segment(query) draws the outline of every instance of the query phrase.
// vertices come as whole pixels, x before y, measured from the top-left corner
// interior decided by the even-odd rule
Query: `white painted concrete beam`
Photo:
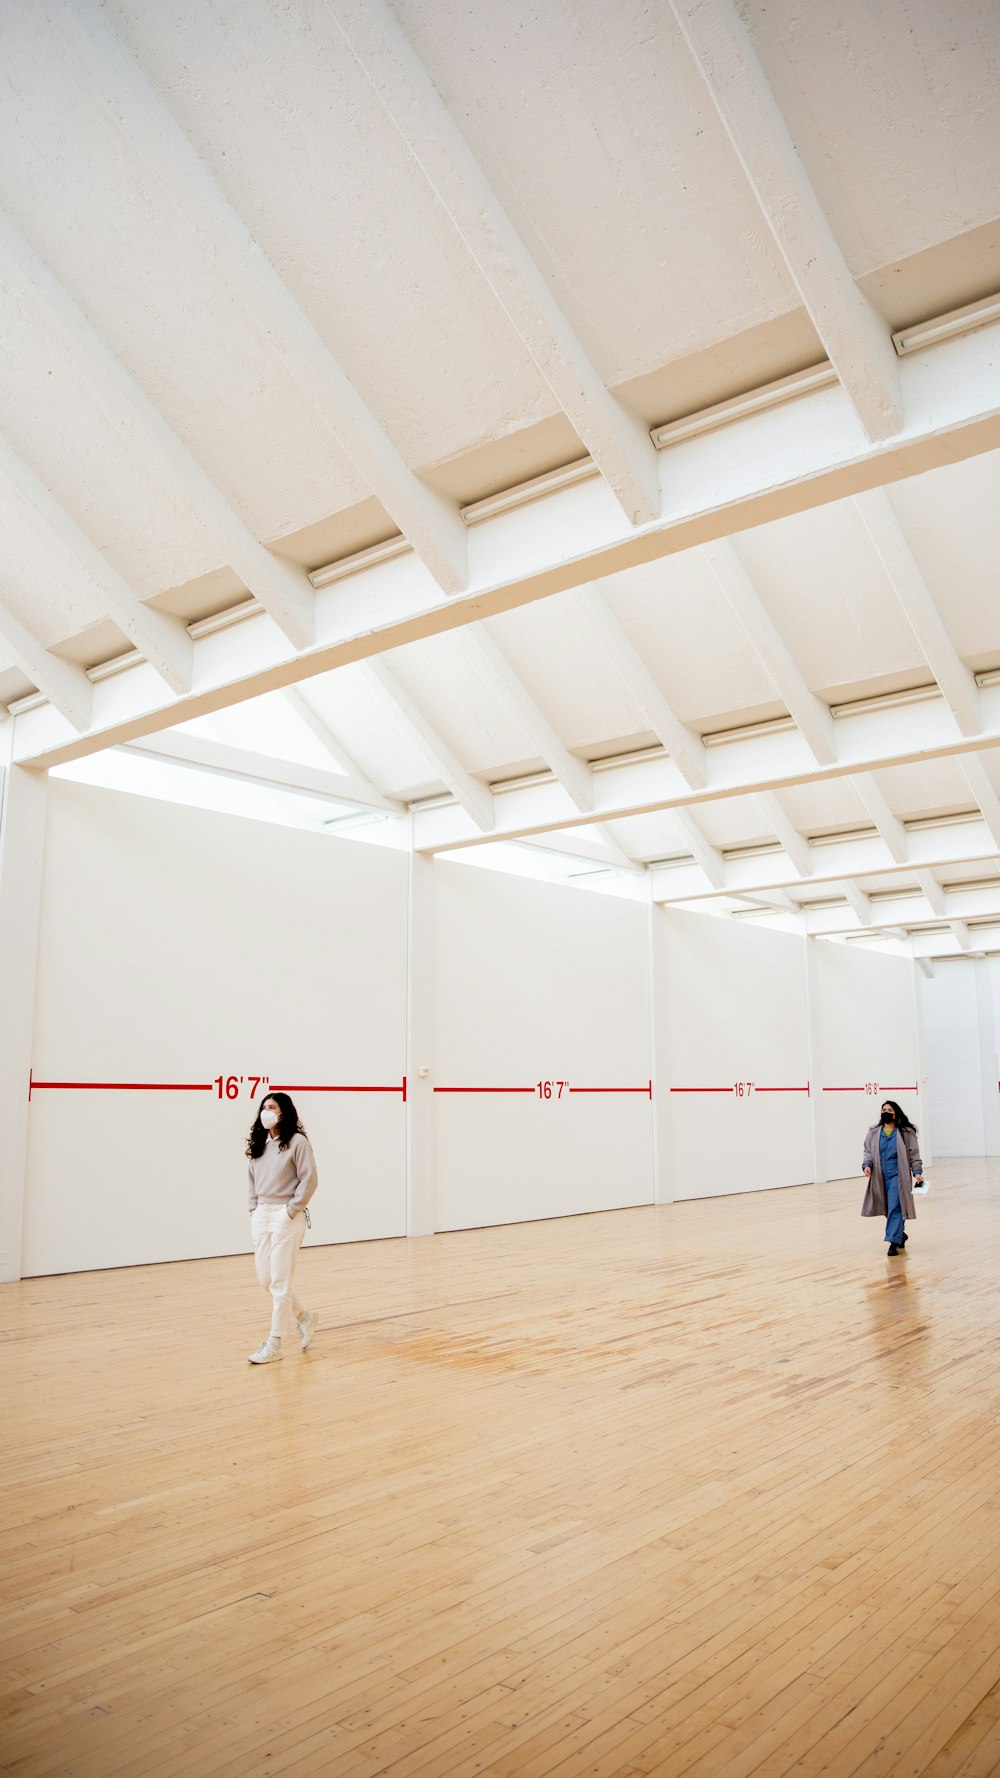
[[[814,863],[813,853],[808,841],[795,827],[782,806],[778,792],[763,792],[756,797],[764,824],[778,840],[790,863],[799,876],[807,877],[812,874]]]
[[[198,238],[209,244],[212,265],[244,306],[313,409],[352,461],[439,586],[448,594],[463,591],[468,581],[465,529],[457,509],[418,479],[409,469],[337,361],[174,120],[166,105],[111,27],[101,8],[68,0],[38,0],[53,27],[72,46],[93,101],[104,109],[110,123],[124,134],[148,176],[162,188]]]
[[[309,650],[289,660],[287,644],[264,614],[196,644],[195,693],[169,701],[140,669],[95,687],[93,724],[79,737],[49,709],[34,710],[18,717],[17,756],[24,761],[55,764],[307,678],[316,673],[505,611],[753,525],[855,494],[860,490],[1000,446],[1000,323],[911,354],[901,362],[910,419],[905,434],[875,450],[862,443],[842,390],[827,387],[765,413],[749,414],[716,431],[685,440],[661,453],[671,495],[659,522],[636,533],[600,479],[565,486],[527,505],[486,518],[469,532],[471,583],[468,594],[452,599],[434,593],[422,568],[409,554],[371,565],[317,594],[315,643]],[[874,751],[851,748],[853,769],[868,769],[881,763]],[[928,744],[932,751],[939,727],[931,720]],[[850,722],[851,733],[866,731],[859,716]]]
[[[366,663],[363,669],[366,677],[391,707],[394,713],[413,733],[435,772],[447,786],[464,815],[473,823],[478,833],[489,837],[495,822],[494,799],[490,791],[466,770],[443,740],[426,715],[404,689],[396,676],[384,661],[377,659]]]
[[[961,758],[960,765],[973,799],[979,808],[983,818],[999,850],[1000,848],[1000,798],[989,775],[987,764],[979,753],[969,753]]]
[[[707,757],[701,742],[680,720],[597,587],[583,586],[573,590],[570,608],[575,619],[586,625],[640,711],[646,723],[674,762],[686,783],[693,789],[705,787],[708,777]]]
[[[731,542],[721,540],[704,547],[702,552],[717,582],[817,761],[822,764],[829,764],[836,760],[833,719],[829,709],[808,686]]]
[[[656,453],[644,423],[611,395],[593,366],[389,6],[382,0],[326,0],[326,9],[451,224],[631,521],[639,525],[659,517],[660,497]]]
[[[878,488],[855,498],[855,507],[892,588],[922,652],[964,735],[973,736],[980,732],[981,716],[979,693],[972,673],[962,662],[947,631],[886,492]]]
[[[826,351],[870,440],[882,440],[898,433],[903,423],[903,402],[898,365],[888,324],[857,286],[805,170],[732,0],[670,0],[670,6],[761,210]]]
[[[334,763],[338,776],[343,775],[345,785],[352,791],[348,799],[372,808],[394,813],[399,812],[403,805],[383,793],[360,771],[355,762],[297,686],[285,688],[282,699],[303,727],[317,740]]]
[[[873,773],[859,773],[852,781],[862,804],[883,840],[894,862],[904,863],[909,856],[906,832],[902,822],[893,813]]]
[[[466,628],[462,641],[470,652],[477,673],[499,696],[516,710],[531,739],[533,746],[566,791],[576,808],[586,813],[594,807],[593,777],[589,767],[570,752],[507,659],[498,640],[484,623]]]
[[[0,603],[0,635],[18,665],[50,702],[53,710],[74,730],[82,734],[90,727],[94,689],[83,668],[55,655],[4,605]]]
[[[672,823],[684,842],[690,849],[697,865],[704,873],[712,887],[719,891],[725,890],[727,882],[726,865],[722,854],[705,836],[700,828],[694,815],[687,810],[674,808],[670,813]]]
[[[273,757],[197,735],[170,733],[135,740],[127,744],[126,751],[327,801],[336,801],[367,808],[373,806],[367,794],[357,794],[351,779],[339,773]],[[406,805],[382,799],[378,806],[400,815],[407,814]]]
[[[870,927],[873,923],[873,915],[871,903],[868,896],[855,881],[845,880],[841,885],[841,890],[851,910],[861,926]]]
[[[921,869],[913,873],[922,893],[933,913],[939,917],[944,916],[946,909],[946,898],[944,890],[931,869]]]

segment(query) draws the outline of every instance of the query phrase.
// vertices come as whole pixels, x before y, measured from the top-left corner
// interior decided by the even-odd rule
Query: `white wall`
[[[819,1086],[817,1144],[820,1175],[831,1179],[859,1174],[865,1129],[877,1119],[882,1098],[889,1095],[900,1103],[923,1134],[923,1108],[920,1093],[909,1089],[920,1087],[913,966],[909,960],[844,945],[813,943],[810,948],[814,1072]]]
[[[661,1197],[693,1198],[790,1185],[813,1179],[810,1098],[804,1091],[774,1093],[766,1088],[805,1088],[809,1080],[803,939],[667,908],[657,908],[654,921],[654,963]],[[681,1090],[709,1087],[723,1090],[708,1092]]]
[[[400,1083],[404,1072],[405,856],[380,849],[53,780],[50,784],[33,1048],[34,1076],[49,1080],[209,1082],[216,1075],[266,1072],[276,1084]],[[245,1089],[233,1104],[208,1093],[38,1091],[30,1108],[22,1266],[29,1274],[235,1252],[248,1247],[244,1143],[253,1110]],[[298,1106],[316,1149],[322,1182],[313,1210],[313,1243],[399,1234],[404,1231],[402,1097],[301,1094]]]
[[[929,1090],[928,1101],[936,1151],[945,1156],[1000,1154],[1000,1094],[998,1090],[998,1033],[1000,1029],[1000,958],[937,962],[934,976],[921,982]]]
[[[645,906],[450,864],[436,865],[435,1086],[529,1086],[541,1079],[566,1079],[572,1086],[645,1086],[651,1075]],[[536,1095],[434,1094],[436,1228],[452,1229],[649,1203],[653,1194],[651,1103],[647,1096],[571,1093],[546,1101]]]

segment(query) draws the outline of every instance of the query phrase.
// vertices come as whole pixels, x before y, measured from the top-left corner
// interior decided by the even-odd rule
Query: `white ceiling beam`
[[[153,443],[174,476],[170,492],[182,500],[186,494],[195,522],[217,538],[220,552],[295,648],[308,647],[314,636],[315,593],[305,572],[268,551],[254,535],[97,330],[7,217],[0,214],[0,271],[24,293],[24,300],[45,313],[47,326],[65,335],[102,391],[99,398],[104,419],[117,432],[126,451],[131,449],[136,434]],[[177,691],[190,683],[190,640],[182,623],[141,604],[110,568],[102,587],[112,617],[125,627],[113,602],[129,616],[134,627],[128,631],[141,651]],[[87,539],[83,555],[103,560]]]
[[[341,774],[259,753],[198,735],[171,733],[155,735],[127,743],[124,751],[324,800],[341,802],[365,808],[377,807],[396,814],[406,814],[406,805],[383,799],[373,805],[367,796],[357,794],[351,780]]]
[[[777,838],[791,865],[800,876],[807,877],[812,874],[814,862],[813,853],[808,841],[793,824],[783,807],[778,792],[764,792],[755,797],[765,825]]]
[[[969,887],[949,888],[945,913],[935,911],[923,895],[907,894],[902,887],[899,894],[881,894],[869,899],[872,929],[904,937],[944,921],[980,921],[1000,916],[1000,879]],[[806,906],[802,909],[811,935],[839,935],[854,929],[855,921],[843,906]]]
[[[458,510],[413,474],[233,207],[99,7],[74,5],[72,0],[38,0],[54,31],[71,46],[82,75],[106,110],[108,122],[127,137],[145,174],[160,187],[200,243],[204,241],[210,264],[249,313],[314,412],[352,462],[438,585],[448,594],[460,592],[468,585],[466,532]]]
[[[779,911],[801,916],[802,909],[787,892],[780,889],[774,889],[752,895],[745,895],[740,898],[748,903]]]
[[[704,546],[702,553],[733,611],[818,762],[828,764],[837,760],[833,721],[829,708],[810,689],[731,542],[721,540]]]
[[[899,432],[904,422],[899,368],[888,324],[857,286],[804,167],[732,0],[669,0],[672,11],[783,260],[869,440],[882,440]]]
[[[934,914],[939,917],[944,916],[946,911],[946,898],[944,890],[931,869],[920,869],[913,873],[924,897]]]
[[[721,851],[706,839],[693,813],[683,809],[672,809],[670,813],[671,822],[691,851],[697,865],[702,870],[715,890],[723,891],[726,887],[727,879],[725,862]]]
[[[855,508],[923,655],[948,704],[963,735],[974,736],[981,731],[980,695],[973,674],[959,657],[885,490],[875,489],[855,498]]]
[[[567,602],[574,617],[586,624],[639,710],[644,720],[676,765],[685,782],[693,789],[705,787],[708,776],[707,758],[701,742],[678,718],[619,621],[611,611],[605,599],[595,585],[575,588]]]
[[[533,851],[550,852],[604,865],[638,875],[645,874],[643,865],[632,859],[599,827],[603,839],[595,841],[575,831],[537,836],[531,839],[514,842]]]
[[[410,729],[435,772],[445,784],[462,811],[475,825],[478,832],[488,836],[495,822],[494,799],[491,792],[464,768],[424,713],[406,691],[387,663],[380,658],[364,663],[361,670],[367,682],[375,688],[392,710],[394,715]]]
[[[908,858],[909,852],[906,832],[902,822],[893,813],[873,773],[859,773],[851,780],[865,809],[885,844],[894,862],[903,864]]]
[[[566,791],[576,808],[586,813],[594,807],[593,775],[589,767],[570,752],[510,664],[499,642],[486,623],[465,628],[462,641],[478,677],[492,688],[497,695],[516,710],[536,752],[540,755]]]
[[[193,667],[193,644],[181,620],[144,605],[116,569],[4,438],[0,438],[0,499],[14,515],[15,523],[38,538],[47,552],[68,567],[75,578],[82,573],[106,615],[114,621],[168,687],[181,695],[191,688]]]
[[[922,956],[916,959],[918,966],[925,977],[929,979],[933,978],[936,972],[933,960],[930,957]]]
[[[973,947],[973,936],[965,922],[958,919],[949,920],[950,928],[962,950],[967,951]]]
[[[4,604],[0,602],[0,635],[16,663],[64,720],[76,731],[82,733],[90,726],[93,696],[93,687],[83,668],[52,653]]]
[[[822,388],[774,410],[744,415],[716,431],[681,441],[667,450],[672,498],[659,523],[636,533],[598,479],[562,486],[531,502],[483,519],[469,533],[472,578],[469,593],[453,599],[438,595],[411,553],[366,565],[316,594],[316,643],[290,661],[286,641],[263,614],[196,643],[195,693],[167,702],[140,669],[95,688],[93,724],[85,736],[76,736],[47,709],[18,716],[18,761],[52,765],[218,709],[353,661],[517,607],[754,525],[850,496],[887,478],[900,479],[1000,446],[1000,323],[907,355],[900,363],[909,396],[907,432],[877,449],[860,442],[842,390]],[[851,754],[854,770],[883,763],[860,748]],[[865,720],[855,717],[849,732],[864,732]]]
[[[338,774],[343,776],[345,783],[351,790],[351,799],[372,808],[393,812],[399,811],[404,805],[381,792],[360,769],[298,687],[294,686],[285,689],[281,695],[283,701],[303,727],[317,740],[334,763]]]
[[[867,927],[873,924],[873,914],[870,899],[855,881],[845,880],[840,885],[841,891],[860,925]]]
[[[424,67],[385,0],[328,0],[325,8],[455,231],[630,520],[638,525],[657,519],[660,511],[659,472],[655,450],[644,422],[615,399],[598,374]]]
[[[963,756],[959,763],[971,794],[996,845],[1000,850],[1000,798],[990,778],[985,760],[980,753],[970,753]]]

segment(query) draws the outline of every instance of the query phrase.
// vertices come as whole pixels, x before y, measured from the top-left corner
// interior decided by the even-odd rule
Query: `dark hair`
[[[904,1131],[917,1128],[898,1104],[898,1103],[884,1096],[880,1104],[890,1104],[894,1110],[897,1130]],[[880,1111],[880,1122],[881,1120],[881,1109]]]
[[[296,1133],[306,1134],[292,1099],[286,1093],[278,1091],[266,1093],[261,1102],[261,1109],[270,1099],[278,1106],[280,1115],[275,1131],[280,1149],[286,1149]],[[262,1155],[269,1133],[261,1123],[259,1110],[247,1138],[245,1152],[248,1158],[258,1158]]]

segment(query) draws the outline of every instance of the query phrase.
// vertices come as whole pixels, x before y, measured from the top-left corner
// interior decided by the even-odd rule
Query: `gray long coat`
[[[912,1190],[913,1176],[922,1176],[923,1170],[918,1147],[916,1130],[911,1129],[896,1132],[899,1196],[904,1219],[914,1219],[916,1214]],[[880,1159],[880,1137],[881,1121],[870,1126],[865,1138],[863,1158],[863,1167],[871,1167],[871,1175],[868,1180],[861,1215],[867,1217],[887,1217],[886,1194]]]

